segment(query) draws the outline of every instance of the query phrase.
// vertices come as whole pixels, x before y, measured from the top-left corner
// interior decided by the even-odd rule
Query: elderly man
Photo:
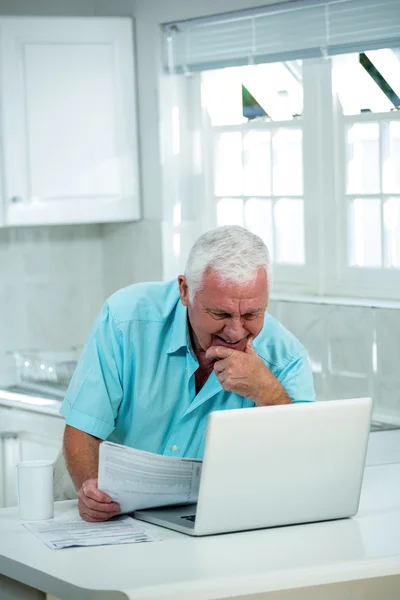
[[[209,231],[200,237],[191,250],[184,275],[180,275],[177,282],[135,284],[116,293],[106,302],[91,331],[60,412],[66,419],[64,454],[69,472],[77,489],[80,515],[88,521],[102,521],[118,514],[119,506],[97,487],[98,457],[99,444],[105,439],[152,452],[173,456],[202,457],[208,416],[211,411],[314,400],[313,378],[306,352],[299,342],[271,316],[266,315],[270,278],[270,262],[268,250],[260,238],[240,227],[230,226]]]

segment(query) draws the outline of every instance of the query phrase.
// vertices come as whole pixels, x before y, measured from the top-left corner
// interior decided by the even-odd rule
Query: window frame
[[[205,209],[203,217],[203,230],[217,226],[217,213],[216,209],[218,199],[230,196],[216,196],[214,192],[214,160],[215,140],[220,133],[236,132],[247,133],[253,131],[268,131],[272,134],[277,129],[300,129],[302,133],[302,143],[303,157],[305,152],[304,129],[304,115],[300,118],[289,121],[250,121],[246,123],[231,125],[212,126],[208,117],[206,109],[202,106],[202,123],[204,134],[203,138],[205,145],[204,149],[206,177],[207,182],[205,200]],[[303,171],[303,190],[304,222],[305,252],[305,265],[273,264],[273,270],[274,290],[301,292],[310,293],[314,291],[313,282],[315,278],[315,274],[307,261],[307,243],[306,222],[310,220],[306,207],[304,183],[304,168]],[[274,201],[280,198],[301,198],[295,195],[279,196],[273,195],[271,190],[271,196],[256,195],[252,196],[241,195],[236,197],[245,199],[252,198],[267,198]]]
[[[400,121],[400,112],[396,111],[377,113],[363,113],[355,115],[344,115],[338,106],[336,113],[337,142],[336,149],[336,169],[339,179],[337,193],[338,219],[336,237],[338,270],[336,284],[332,289],[332,294],[337,294],[356,297],[371,297],[383,299],[399,299],[400,293],[400,268],[396,269],[385,267],[356,267],[348,264],[349,244],[348,223],[348,216],[349,198],[355,197],[366,198],[379,198],[381,206],[381,236],[382,252],[384,252],[383,207],[383,198],[400,197],[400,193],[382,193],[382,172],[383,164],[382,137],[379,138],[379,165],[380,191],[376,193],[347,194],[346,189],[346,131],[349,126],[360,123],[384,123],[394,121]],[[340,231],[346,231],[346,244],[340,244]]]
[[[333,94],[332,77],[332,58],[303,60],[303,116],[292,121],[253,122],[237,125],[210,126],[204,106],[202,119],[205,145],[204,152],[207,184],[205,198],[206,209],[203,215],[203,230],[216,226],[216,198],[213,187],[213,155],[214,147],[213,137],[220,132],[263,130],[293,127],[303,129],[303,178],[305,265],[286,265],[273,263],[274,294],[280,294],[351,297],[362,298],[398,299],[400,287],[400,269],[355,267],[348,265],[349,246],[348,197],[346,190],[346,126],[357,123],[400,120],[400,112],[364,113],[353,115],[343,115],[338,97]],[[381,197],[396,197],[400,194],[379,194],[374,195]]]
[[[346,161],[346,146],[345,127],[351,123],[374,121],[378,119],[400,120],[400,112],[380,113],[365,113],[350,116],[344,115],[337,97],[332,94],[332,60],[328,58],[303,60],[303,114],[301,118],[269,124],[269,128],[288,127],[302,128],[303,134],[303,186],[306,265],[273,265],[273,292],[275,296],[304,297],[333,297],[362,299],[399,300],[400,269],[372,269],[347,266],[348,253],[346,197],[345,191]],[[163,276],[168,279],[183,271],[189,249],[200,234],[216,225],[216,207],[213,184],[213,143],[208,116],[201,99],[201,74],[197,73],[185,75],[165,75],[162,79],[162,101],[160,105],[161,139],[161,160],[163,167]],[[180,153],[174,152],[173,113],[179,105],[179,127]],[[222,126],[220,130],[250,130],[266,127],[261,121],[237,126]],[[180,253],[174,253],[175,237],[180,239]]]

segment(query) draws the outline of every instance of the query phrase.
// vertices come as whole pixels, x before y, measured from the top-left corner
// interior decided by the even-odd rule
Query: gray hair
[[[240,284],[245,284],[255,280],[260,267],[265,268],[269,283],[271,278],[271,266],[270,255],[267,247],[260,237],[239,226],[222,226],[207,232],[200,236],[191,249],[186,265],[185,274],[188,287],[190,302],[193,302],[195,295],[202,287],[203,278],[207,270],[211,269],[219,274],[221,279]]]

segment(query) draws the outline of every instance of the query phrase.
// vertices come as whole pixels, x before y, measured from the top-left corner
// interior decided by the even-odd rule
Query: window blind
[[[256,9],[239,11],[198,19],[163,24],[165,68],[171,72],[184,72],[199,71],[224,67],[317,57],[383,48],[400,48],[400,0],[296,0],[285,3],[271,5]]]

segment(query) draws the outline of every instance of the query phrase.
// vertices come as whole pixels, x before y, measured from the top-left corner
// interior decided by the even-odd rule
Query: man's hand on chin
[[[206,352],[206,359],[215,359],[214,370],[223,388],[227,391],[234,392],[255,402],[258,406],[262,406],[291,403],[290,399],[282,386],[257,354],[252,345],[253,338],[249,338],[244,352],[221,346],[212,346]]]

